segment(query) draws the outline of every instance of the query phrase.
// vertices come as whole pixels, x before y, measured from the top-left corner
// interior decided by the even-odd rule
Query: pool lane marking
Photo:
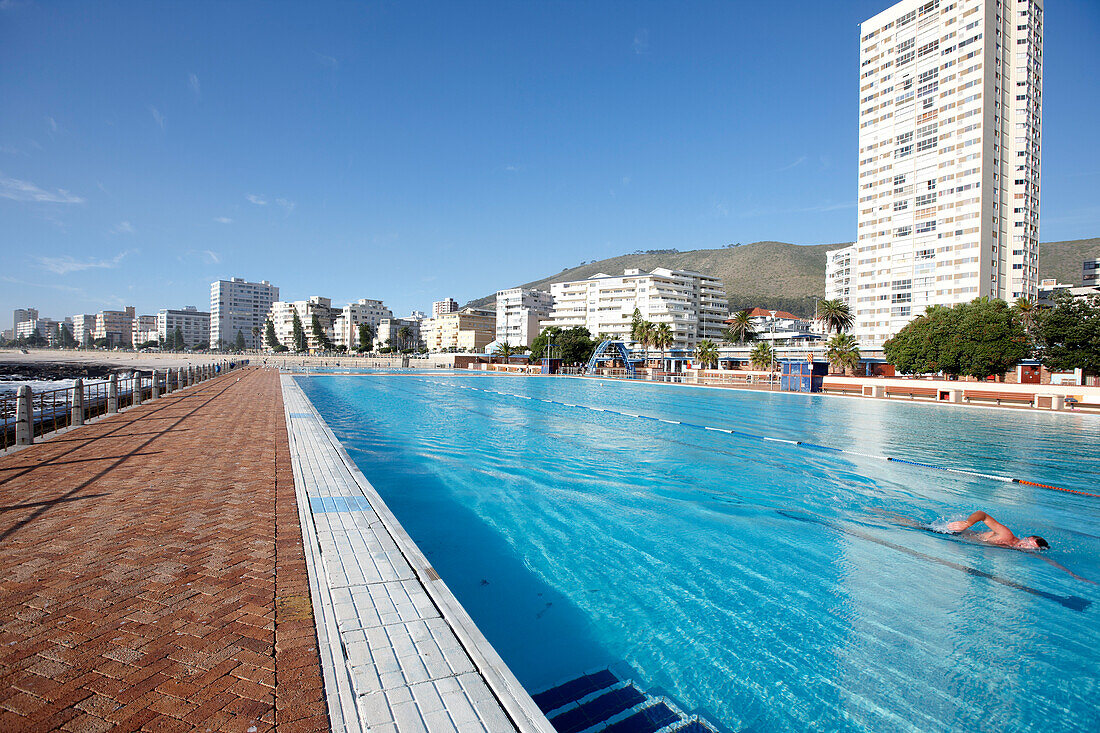
[[[593,411],[608,413],[631,418],[642,419],[729,434],[753,439],[779,443],[891,462],[997,481],[1004,483],[1015,483],[1100,499],[1100,494],[1039,483],[1017,478],[951,467],[947,467],[890,456],[869,454],[857,451],[801,441],[759,435],[752,433],[680,421],[673,421],[646,415],[625,412],[607,408],[600,408],[559,402],[554,400],[526,397],[522,395],[473,387],[468,389],[515,398],[534,399],[550,404],[555,404]],[[431,380],[421,379],[431,384]],[[448,383],[448,386],[461,386]]]

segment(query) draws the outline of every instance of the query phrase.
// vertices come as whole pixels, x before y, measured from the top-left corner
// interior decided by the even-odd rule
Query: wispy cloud
[[[195,96],[201,96],[201,85],[199,79],[195,73],[189,73],[188,78],[188,85],[190,89]]]
[[[37,283],[9,276],[0,276],[0,282],[5,282],[30,287],[51,289],[61,291],[75,293],[82,295],[86,294],[83,288],[55,283]]]
[[[12,155],[16,155],[25,157],[29,157],[29,153],[19,148],[12,146],[0,145],[0,154]]]
[[[162,130],[165,128],[165,121],[166,119],[164,115],[159,109],[154,106],[149,106],[149,110],[155,121]]]
[[[292,201],[285,198],[277,198],[275,201],[277,205],[283,208],[286,214],[288,215],[292,213],[296,207],[296,203]]]
[[[182,262],[186,259],[197,259],[206,264],[221,264],[221,256],[217,253],[208,249],[197,250],[193,249],[188,251],[183,255],[179,256],[177,259]]]
[[[504,166],[504,170],[510,172],[518,172],[523,170],[523,166],[511,165]]]
[[[322,66],[334,71],[339,69],[340,64],[338,60],[332,56],[314,52],[315,57]]]
[[[807,161],[807,156],[803,155],[792,162],[791,163],[776,170],[776,172],[782,172],[793,169],[803,164]]]
[[[59,126],[55,119],[51,116],[48,116],[45,118],[47,126],[47,131],[51,138],[55,136],[60,130]]]
[[[643,28],[636,31],[633,39],[632,46],[633,50],[636,55],[643,55],[648,53],[649,49],[649,34],[648,30]]]
[[[816,213],[823,213],[856,207],[856,201],[846,202],[827,202],[808,206],[796,207],[760,207],[752,209],[744,209],[736,211],[736,216],[746,218],[764,216],[779,216],[795,214]]]
[[[127,250],[119,253],[114,257],[108,260],[89,260],[79,261],[68,255],[56,257],[39,257],[33,258],[39,267],[54,273],[60,275],[92,269],[112,269],[117,267],[127,255],[131,254],[134,250]]]
[[[5,198],[17,201],[30,202],[76,204],[84,203],[85,199],[75,195],[64,189],[57,189],[53,191],[45,190],[30,182],[18,179],[5,177],[0,172],[0,198]]]
[[[111,234],[132,234],[136,232],[130,221],[123,221],[111,229]]]
[[[266,206],[268,202],[265,198],[259,195],[251,194],[247,194],[245,197],[248,201],[256,205],[262,206]]]
[[[231,218],[223,216],[219,216],[214,218],[213,220],[218,223],[225,224],[231,224],[234,220]]]

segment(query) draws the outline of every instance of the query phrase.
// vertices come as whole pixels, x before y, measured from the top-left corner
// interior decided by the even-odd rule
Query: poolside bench
[[[833,392],[837,393],[863,395],[863,390],[862,385],[857,384],[853,385],[848,384],[838,385],[828,384],[823,387],[825,392]]]
[[[963,396],[964,400],[969,402],[975,399],[983,401],[992,401],[999,406],[1003,402],[1007,402],[1020,404],[1033,405],[1034,396],[1028,393],[969,390],[965,390]]]
[[[889,386],[885,388],[885,396],[890,397],[897,395],[902,395],[907,396],[911,399],[918,397],[929,397],[934,399],[938,399],[939,391],[936,387],[905,387]]]

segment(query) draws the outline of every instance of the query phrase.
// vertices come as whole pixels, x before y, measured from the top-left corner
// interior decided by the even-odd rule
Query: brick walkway
[[[328,728],[278,374],[255,370],[222,377],[73,431],[0,459],[0,730],[171,730],[314,731]]]

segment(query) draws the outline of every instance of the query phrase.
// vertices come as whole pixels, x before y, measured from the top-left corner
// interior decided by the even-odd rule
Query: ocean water
[[[667,422],[674,421],[996,474],[1100,494],[1100,416],[924,406],[880,401],[556,378],[426,374],[373,376],[314,376],[298,380],[352,456],[522,683],[533,693],[595,667],[616,665],[652,692],[662,693],[727,730],[1098,730],[1100,722],[1100,587],[1077,577],[1100,581],[1100,499]],[[909,526],[964,516],[982,508],[1021,535],[1040,534],[1052,545],[1042,556],[979,544]]]

